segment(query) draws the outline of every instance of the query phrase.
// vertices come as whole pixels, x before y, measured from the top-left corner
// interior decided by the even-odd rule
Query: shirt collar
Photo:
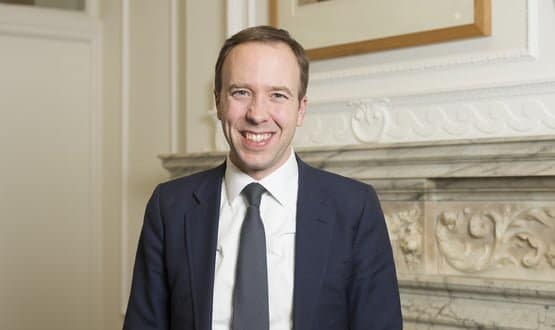
[[[227,157],[224,183],[228,202],[231,204],[247,184],[254,182],[259,182],[282,206],[295,206],[295,197],[298,185],[298,164],[294,153],[292,150],[289,158],[285,163],[273,172],[259,181],[254,179],[242,171]],[[295,191],[295,194],[290,193]]]

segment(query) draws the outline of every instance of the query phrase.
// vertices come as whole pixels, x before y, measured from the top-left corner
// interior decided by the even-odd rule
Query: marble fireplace
[[[378,192],[385,214],[395,256],[400,286],[405,329],[555,329],[555,136],[544,136],[531,139],[490,139],[447,141],[443,142],[382,144],[351,147],[296,149],[297,153],[309,164],[372,184]],[[219,164],[225,156],[222,152],[180,155],[173,154],[159,156],[172,177],[182,176]]]

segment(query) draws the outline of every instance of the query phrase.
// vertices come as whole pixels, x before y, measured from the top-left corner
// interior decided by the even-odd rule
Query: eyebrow
[[[284,86],[273,86],[273,87],[269,89],[272,91],[281,91],[286,93],[291,96],[294,94],[292,92],[288,87]]]
[[[238,88],[251,88],[247,85],[249,84],[232,84],[228,86],[227,90],[230,90]]]

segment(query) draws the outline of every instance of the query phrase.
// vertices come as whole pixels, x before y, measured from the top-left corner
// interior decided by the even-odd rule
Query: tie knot
[[[260,204],[262,194],[265,190],[265,189],[261,184],[254,182],[249,184],[242,190],[242,194],[246,197],[249,206],[253,206],[258,207]]]

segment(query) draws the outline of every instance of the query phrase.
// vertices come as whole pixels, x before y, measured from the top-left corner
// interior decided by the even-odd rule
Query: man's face
[[[297,126],[301,126],[307,103],[306,96],[299,101],[298,96],[300,84],[300,70],[294,54],[286,44],[275,42],[268,43],[256,42],[248,42],[237,46],[231,50],[224,62],[222,69],[222,88],[219,92],[219,99],[217,107],[224,134],[230,146],[230,159],[241,170],[255,179],[263,178],[285,163],[291,153],[291,143]]]

